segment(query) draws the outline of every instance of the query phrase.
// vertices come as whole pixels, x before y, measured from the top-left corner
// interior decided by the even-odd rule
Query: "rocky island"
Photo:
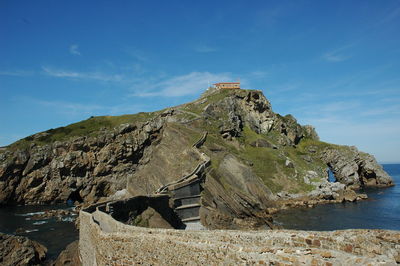
[[[207,90],[200,98],[192,102],[152,113],[140,113],[135,115],[92,117],[84,121],[32,135],[1,149],[0,154],[0,205],[25,204],[52,204],[70,201],[81,206],[79,253],[80,259],[84,265],[99,264],[161,263],[180,264],[189,261],[196,264],[207,263],[271,263],[283,264],[302,263],[319,265],[381,263],[394,264],[399,261],[400,235],[395,231],[373,230],[349,230],[333,232],[312,232],[283,230],[261,231],[220,231],[228,229],[254,230],[275,228],[271,215],[281,209],[296,206],[312,206],[320,203],[362,200],[367,196],[358,192],[360,188],[393,186],[393,181],[372,156],[353,147],[336,145],[322,142],[312,126],[301,126],[292,115],[282,116],[273,112],[271,105],[261,91],[216,86]],[[335,176],[336,182],[328,182],[329,170]]]

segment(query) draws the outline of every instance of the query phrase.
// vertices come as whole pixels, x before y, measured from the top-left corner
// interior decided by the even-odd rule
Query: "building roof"
[[[240,82],[221,82],[217,83],[213,84],[213,85],[226,84],[240,84]]]

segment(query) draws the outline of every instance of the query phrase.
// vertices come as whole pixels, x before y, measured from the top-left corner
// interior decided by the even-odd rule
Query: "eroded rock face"
[[[0,205],[9,203],[26,204],[37,204],[63,202],[68,200],[77,201],[95,202],[126,188],[127,178],[141,162],[144,150],[156,140],[163,124],[163,119],[159,118],[139,125],[122,125],[112,131],[100,132],[98,137],[81,137],[68,142],[56,142],[42,146],[34,146],[24,150],[18,150],[14,153],[8,152],[1,154],[0,161]]]
[[[183,176],[190,173],[197,165],[201,160],[199,154],[193,151],[192,146],[193,143],[190,140],[190,134],[185,133],[173,125],[165,124],[162,131],[159,135],[159,140],[161,141],[156,142],[144,151],[142,163],[137,166],[132,174],[128,176],[128,185],[127,189],[131,195],[147,195],[153,193],[162,186],[179,179]]]
[[[263,225],[263,220],[268,223],[268,217],[263,215],[263,211],[272,205],[275,198],[273,194],[262,182],[258,176],[253,173],[250,167],[240,162],[237,158],[232,155],[227,155],[220,164],[219,169],[210,173],[207,177],[204,186],[204,195],[202,198],[204,209],[201,210],[201,217],[204,224],[211,228],[230,228],[234,229],[243,228],[256,228]],[[225,179],[229,184],[221,184],[218,177],[225,174]]]
[[[47,248],[37,242],[21,236],[16,236],[0,233],[0,265],[41,265],[44,260],[46,256]]]
[[[244,118],[244,121],[248,123],[248,124],[255,132],[260,133],[268,133],[271,129],[275,121],[276,117],[275,113],[273,113],[272,108],[270,103],[264,96],[261,92],[257,91],[252,91],[246,94],[244,99],[239,102],[240,109]]]
[[[241,131],[245,125],[249,127],[258,134],[267,134],[273,129],[277,130],[280,134],[280,144],[285,145],[296,145],[305,136],[315,139],[319,138],[312,126],[303,126],[299,125],[294,117],[290,115],[282,117],[274,113],[270,103],[260,91],[237,91],[234,95],[227,97],[220,101],[207,105],[204,110],[203,114],[205,118],[220,118],[221,122],[220,127],[221,134],[228,134],[232,137],[236,137],[241,136]]]
[[[337,149],[329,148],[325,149],[321,155],[321,159],[330,167],[338,181],[352,188],[358,188],[362,186],[367,187],[383,187],[392,185],[392,179],[382,168],[376,161],[376,160],[372,155],[358,151],[356,147],[341,146]]]

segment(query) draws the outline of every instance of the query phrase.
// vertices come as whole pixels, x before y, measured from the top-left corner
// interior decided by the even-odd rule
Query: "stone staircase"
[[[206,167],[210,164],[210,158],[203,153],[200,153],[198,150],[205,141],[208,133],[206,131],[201,138],[197,142],[193,144],[193,150],[198,153],[203,160],[191,173],[178,180],[163,186],[158,189],[156,193],[159,194],[169,194],[173,201],[173,206],[174,210],[186,226],[186,229],[195,230],[199,230],[204,229],[200,222],[200,217],[199,213],[201,205],[201,193],[202,189],[201,184],[203,182]]]
[[[199,222],[200,220],[199,211],[201,206],[200,201],[201,200],[200,195],[201,189],[199,180],[197,179],[182,185],[171,190],[172,196],[174,203],[174,209],[178,216],[181,218],[182,222],[186,224],[190,222]]]

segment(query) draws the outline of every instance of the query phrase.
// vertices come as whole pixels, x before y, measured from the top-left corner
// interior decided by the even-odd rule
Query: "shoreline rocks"
[[[277,194],[279,199],[277,202],[277,208],[271,208],[267,210],[270,214],[274,214],[284,209],[291,208],[306,207],[311,208],[317,205],[322,204],[336,203],[353,202],[368,199],[367,194],[357,192],[347,187],[343,184],[336,182],[333,183],[326,181],[321,182],[313,183],[317,188],[306,194],[293,194],[282,192]]]
[[[389,175],[383,170],[382,166],[378,164],[374,156],[360,151],[354,146],[339,146],[336,148],[329,147],[322,151],[320,157],[329,167],[338,181],[353,189],[357,189],[363,187],[383,187],[394,186],[393,181]]]
[[[59,255],[56,260],[52,263],[52,265],[57,266],[66,266],[68,265],[73,266],[82,265],[79,255],[79,240],[76,240],[68,245]]]
[[[47,248],[35,241],[31,240],[26,237],[21,236],[17,236],[0,233],[0,265],[41,265],[46,258]]]
[[[47,210],[35,214],[30,217],[29,216],[30,220],[40,220],[54,218],[58,220],[59,221],[70,221],[72,222],[77,218],[78,212],[74,210],[60,209],[54,209],[52,210]]]

